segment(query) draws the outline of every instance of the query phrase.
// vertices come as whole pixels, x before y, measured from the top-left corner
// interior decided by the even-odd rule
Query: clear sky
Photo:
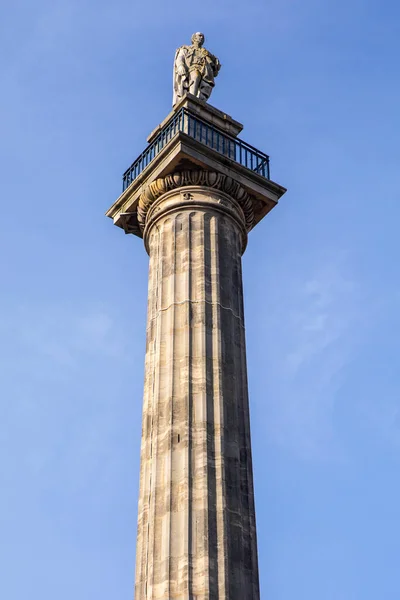
[[[262,600],[400,600],[400,414],[399,349],[400,93],[399,73],[400,7],[394,0],[204,0],[200,2],[73,0],[13,0],[0,8],[0,155],[2,218],[0,222],[1,303],[0,324],[0,597],[5,600],[122,600],[132,598],[144,357],[148,259],[140,239],[123,235],[103,214],[120,194],[122,173],[146,146],[146,136],[171,111],[173,51],[199,29],[206,33],[206,47],[220,58],[223,65],[210,103],[244,123],[243,139],[271,155],[271,178],[289,189],[278,207],[252,232],[244,259],[245,302]]]

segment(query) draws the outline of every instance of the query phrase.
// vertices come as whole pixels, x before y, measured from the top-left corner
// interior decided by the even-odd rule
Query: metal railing
[[[171,118],[157,135],[153,142],[148,146],[123,175],[123,192],[134,181],[178,132],[182,132],[253,171],[268,179],[270,178],[269,165],[269,156],[253,147],[240,139],[232,137],[190,113],[187,109],[183,108]]]

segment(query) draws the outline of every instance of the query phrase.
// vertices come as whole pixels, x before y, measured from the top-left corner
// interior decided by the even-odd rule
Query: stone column
[[[259,600],[257,552],[246,365],[241,259],[247,240],[247,231],[253,215],[247,195],[239,185],[223,175],[201,171],[188,171],[167,176],[152,183],[141,196],[138,208],[138,218],[150,259],[147,334],[138,528],[135,600]]]

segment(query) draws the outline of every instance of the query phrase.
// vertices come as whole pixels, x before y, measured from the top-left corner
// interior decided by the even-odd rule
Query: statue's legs
[[[194,96],[199,97],[199,92],[201,81],[201,75],[199,71],[198,70],[194,70],[190,72],[190,81],[189,92],[194,95]]]

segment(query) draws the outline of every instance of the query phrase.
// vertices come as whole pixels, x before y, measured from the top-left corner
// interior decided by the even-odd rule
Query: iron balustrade
[[[232,137],[190,113],[187,109],[182,108],[171,118],[157,135],[153,142],[146,148],[123,175],[123,192],[138,177],[157,155],[172,139],[178,132],[182,132],[240,164],[270,180],[269,161],[269,156],[253,147],[240,139]]]

